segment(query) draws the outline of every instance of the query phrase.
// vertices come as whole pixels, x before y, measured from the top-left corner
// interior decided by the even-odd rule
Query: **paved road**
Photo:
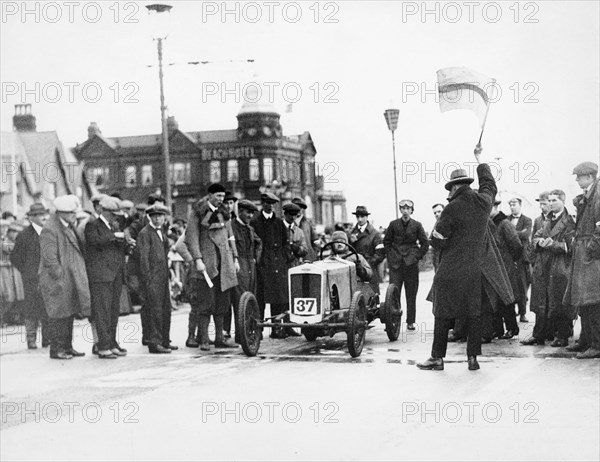
[[[430,304],[423,300],[433,274],[423,272],[418,307],[418,332],[403,331],[399,340],[390,344],[379,321],[372,324],[362,356],[353,360],[347,353],[344,334],[314,342],[293,338],[263,341],[258,358],[246,358],[240,350],[218,350],[207,353],[183,347],[187,320],[186,308],[173,313],[173,340],[183,348],[170,355],[149,355],[141,344],[138,315],[120,318],[120,338],[130,355],[113,361],[102,361],[91,356],[87,322],[77,322],[75,347],[89,353],[85,358],[62,361],[49,360],[47,350],[26,351],[23,334],[3,328],[0,350],[2,417],[0,443],[1,460],[454,460],[599,460],[600,360],[578,361],[571,354],[549,347],[522,347],[517,339],[485,345],[480,372],[467,371],[464,344],[451,344],[444,372],[419,371],[414,364],[430,355],[433,321]],[[533,323],[520,325],[524,331],[532,332]]]

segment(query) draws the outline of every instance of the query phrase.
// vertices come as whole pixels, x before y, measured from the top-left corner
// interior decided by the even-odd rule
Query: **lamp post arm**
[[[400,218],[399,217],[398,212],[398,203],[397,182],[397,177],[396,160],[395,139],[395,135],[394,131],[392,131],[393,157],[393,162],[394,180],[395,198],[395,202],[394,207],[396,215],[396,219]]]

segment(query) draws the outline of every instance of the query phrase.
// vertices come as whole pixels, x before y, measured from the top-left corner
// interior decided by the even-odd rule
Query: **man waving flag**
[[[487,92],[495,83],[495,79],[491,78],[465,67],[449,67],[437,71],[440,110],[443,112],[460,109],[468,109],[474,112],[478,118],[482,128],[478,146],[480,148],[481,139],[485,125],[490,103],[489,97]]]

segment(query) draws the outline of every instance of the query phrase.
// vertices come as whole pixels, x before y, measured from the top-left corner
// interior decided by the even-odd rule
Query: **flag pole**
[[[488,97],[488,100],[481,131],[479,139],[475,149],[475,152],[479,151],[480,153],[482,149],[481,146],[481,142],[484,131],[487,118],[491,104]],[[496,80],[492,78],[492,82],[493,86],[495,86]]]

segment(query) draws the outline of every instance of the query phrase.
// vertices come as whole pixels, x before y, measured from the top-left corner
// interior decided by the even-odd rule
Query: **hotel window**
[[[126,167],[125,177],[126,187],[133,187],[137,186],[137,170],[136,166],[130,165]]]
[[[312,184],[312,179],[313,175],[312,174],[314,169],[313,168],[313,164],[310,162],[305,162],[304,165],[304,182],[307,184]]]
[[[210,182],[213,183],[217,183],[221,181],[221,165],[220,161],[211,161],[210,164],[210,172],[209,170],[210,178]]]
[[[90,183],[94,185],[99,189],[105,188],[107,186],[109,178],[109,167],[89,167],[86,172],[87,179]]]
[[[191,165],[188,161],[187,163],[171,163],[170,168],[171,180],[173,184],[178,185],[183,185],[191,183]]]
[[[280,164],[281,168],[281,174],[280,176],[283,181],[287,181],[288,179],[288,164],[287,160],[283,159],[282,159]]]
[[[153,174],[152,165],[144,165],[142,166],[141,175],[142,186],[148,185],[151,185],[153,182]]]
[[[250,159],[249,162],[249,177],[250,181],[258,181],[260,177],[259,159]]]
[[[228,160],[227,163],[227,181],[230,182],[237,182],[239,178],[238,167],[238,161],[236,160]]]
[[[270,183],[272,182],[274,177],[273,164],[273,159],[271,158],[264,158],[263,161],[263,178],[265,182],[266,183]]]

